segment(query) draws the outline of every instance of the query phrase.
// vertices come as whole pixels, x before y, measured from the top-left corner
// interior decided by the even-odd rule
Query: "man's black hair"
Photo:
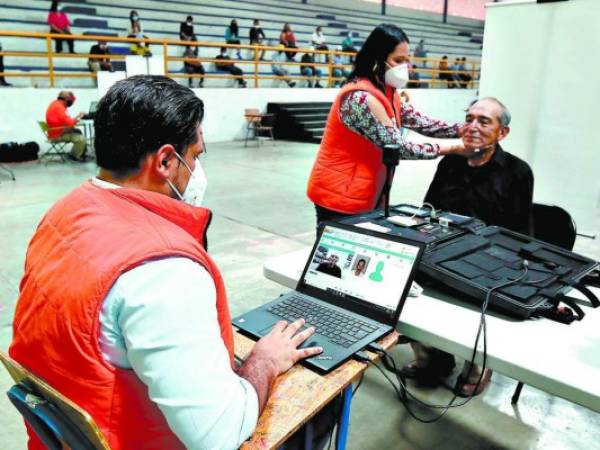
[[[409,43],[408,37],[402,29],[392,24],[380,24],[369,35],[356,57],[354,68],[348,78],[351,81],[359,77],[367,78],[376,86],[384,92],[384,87],[383,82],[387,68],[385,62],[389,54],[393,52],[397,45],[403,42]]]
[[[155,152],[164,145],[171,144],[182,157],[186,149],[197,141],[197,128],[203,120],[204,112],[203,102],[189,89],[168,78],[161,76],[132,76],[114,84],[99,102],[95,120],[95,147],[98,166],[122,177],[137,171],[142,161],[146,156]]]

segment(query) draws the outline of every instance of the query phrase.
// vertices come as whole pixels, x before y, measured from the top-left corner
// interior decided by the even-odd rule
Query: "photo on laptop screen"
[[[420,250],[419,246],[407,244],[331,226],[326,226],[323,231],[303,280],[305,284],[340,296],[349,296],[390,312],[395,312]]]

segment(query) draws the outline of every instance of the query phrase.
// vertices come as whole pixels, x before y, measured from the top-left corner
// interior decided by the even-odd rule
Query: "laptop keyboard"
[[[269,308],[268,311],[290,322],[292,322],[300,318],[305,318],[307,327],[314,326],[317,333],[328,338],[331,342],[347,348],[377,329],[378,328],[357,318],[318,304],[308,301],[301,297],[297,296],[291,296],[285,300]]]

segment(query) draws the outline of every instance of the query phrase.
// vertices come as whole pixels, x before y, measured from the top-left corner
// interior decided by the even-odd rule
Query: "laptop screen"
[[[338,297],[350,298],[375,308],[388,315],[393,315],[397,309],[418,257],[421,248],[418,244],[413,245],[332,226],[325,226],[305,273],[303,280],[304,284],[326,291]]]

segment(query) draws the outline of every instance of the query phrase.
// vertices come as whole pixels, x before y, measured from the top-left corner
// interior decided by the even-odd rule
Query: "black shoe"
[[[0,83],[0,86],[4,87],[8,87],[12,86],[12,84],[5,81],[4,81]]]
[[[296,84],[296,82],[291,82],[287,84],[289,85],[288,86],[291,88],[293,88]]]
[[[442,380],[450,375],[455,366],[454,356],[434,348],[429,363],[426,367],[419,367],[412,363],[407,364],[400,369],[399,374],[405,378],[414,379],[421,387],[436,387],[440,385]]]
[[[320,83],[316,83],[315,88],[323,88],[323,87]]]

